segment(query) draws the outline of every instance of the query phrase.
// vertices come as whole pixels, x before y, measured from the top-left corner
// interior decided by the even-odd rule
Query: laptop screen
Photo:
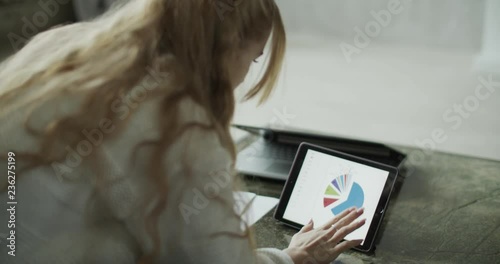
[[[310,149],[307,152],[287,206],[284,212],[283,218],[293,222],[305,225],[312,219],[317,227],[322,225],[346,209],[354,206],[358,208],[365,207],[365,212],[360,218],[366,218],[366,224],[357,230],[346,236],[345,240],[365,239],[374,216],[387,179],[390,172],[333,156]]]

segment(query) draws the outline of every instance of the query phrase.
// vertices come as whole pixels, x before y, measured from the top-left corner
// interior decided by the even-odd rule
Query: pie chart
[[[364,201],[364,192],[362,188],[358,183],[354,182],[351,174],[347,173],[337,177],[330,182],[327,187],[324,194],[323,202],[323,206],[331,210],[334,215],[340,214],[343,211],[351,207],[362,208]]]

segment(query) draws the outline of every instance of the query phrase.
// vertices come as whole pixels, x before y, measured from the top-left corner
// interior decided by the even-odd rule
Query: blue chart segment
[[[343,211],[351,207],[355,207],[359,208],[363,206],[364,202],[364,192],[361,186],[357,183],[352,181],[352,174],[346,174],[339,176],[330,182],[326,189],[323,200],[323,206],[326,208],[332,206],[330,209],[334,215],[338,215]]]
[[[343,211],[349,208],[354,206],[358,208],[362,207],[364,202],[364,194],[363,190],[359,184],[355,183],[353,183],[353,185],[346,201],[332,208],[331,211],[336,215],[340,214]]]

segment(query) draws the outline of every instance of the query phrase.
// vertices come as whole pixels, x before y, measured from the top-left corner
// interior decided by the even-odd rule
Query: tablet
[[[372,251],[376,235],[382,221],[398,172],[397,168],[347,154],[302,142],[298,150],[288,178],[280,198],[279,203],[274,215],[276,219],[286,224],[299,229],[313,219],[316,226],[320,226],[346,209],[354,206],[358,208],[365,207],[365,212],[360,218],[366,218],[365,225],[346,236],[345,240],[352,240],[363,239],[362,244],[354,249],[365,252]]]

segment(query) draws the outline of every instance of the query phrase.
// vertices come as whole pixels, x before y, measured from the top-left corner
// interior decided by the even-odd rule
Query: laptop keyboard
[[[269,159],[282,160],[292,161],[295,157],[298,147],[289,145],[273,144],[261,144],[262,148],[259,148],[260,151],[249,151],[248,156],[259,158]]]

